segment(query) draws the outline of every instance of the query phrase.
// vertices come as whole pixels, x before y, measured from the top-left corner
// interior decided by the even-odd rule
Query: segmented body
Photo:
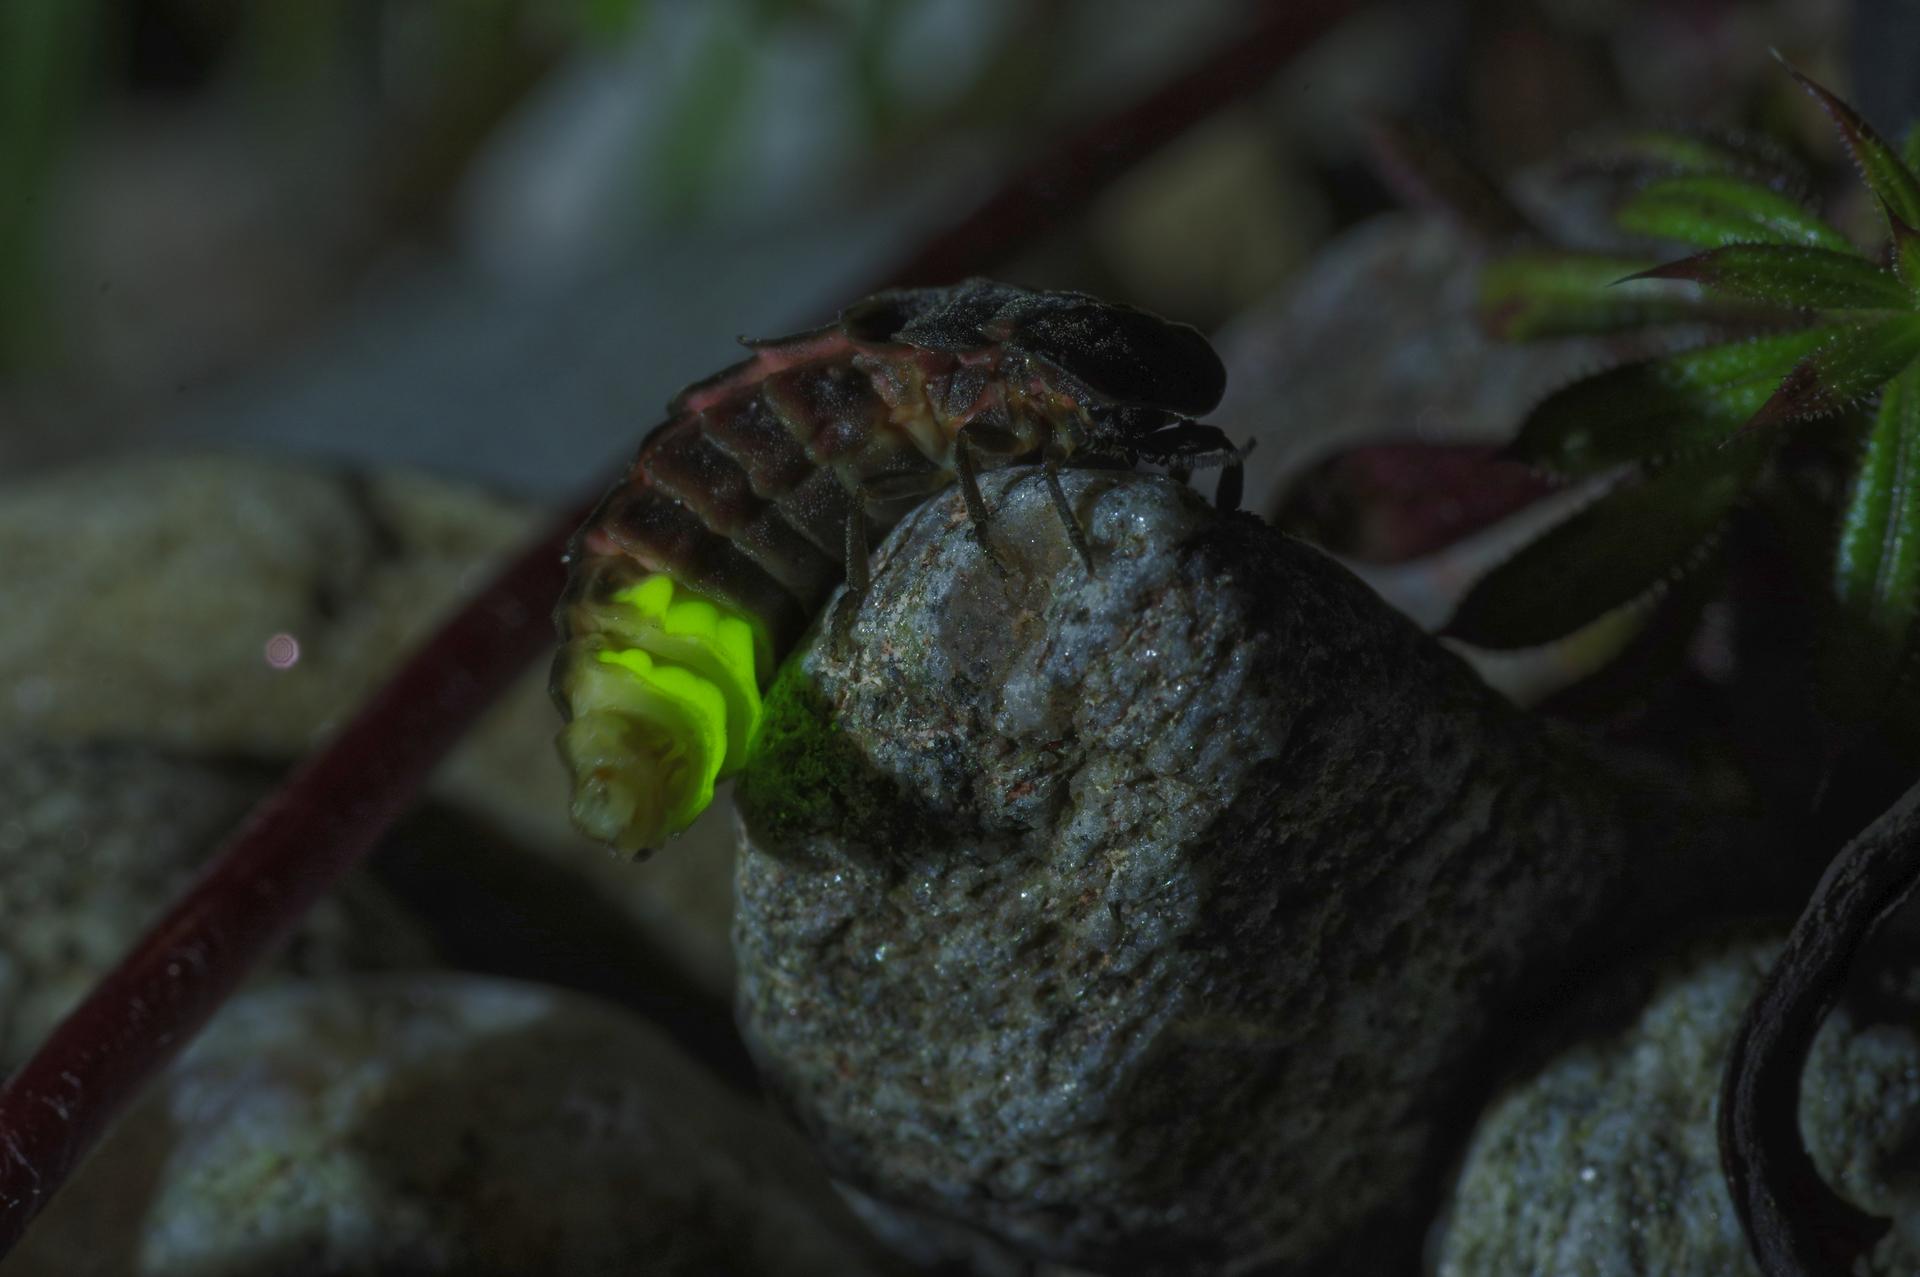
[[[561,741],[576,778],[576,818],[593,834],[625,846],[646,836],[618,811],[593,818],[594,786],[620,783],[634,705],[586,730],[579,721],[614,693],[598,666],[622,664],[650,677],[663,652],[634,610],[651,608],[661,635],[674,627],[662,586],[640,593],[654,577],[752,628],[751,673],[742,676],[739,657],[709,659],[697,677],[722,680],[731,758],[701,763],[709,778],[735,766],[758,713],[757,690],[849,571],[863,574],[866,534],[886,530],[926,495],[959,480],[977,521],[985,517],[972,481],[973,468],[1036,459],[1051,467],[1073,458],[1155,459],[1177,465],[1233,455],[1225,438],[1189,418],[1217,402],[1225,374],[1204,339],[1190,328],[1075,293],[1037,293],[981,280],[948,289],[899,290],[870,297],[824,328],[752,344],[749,358],[682,392],[571,546],[571,583],[558,615],[563,645],[553,678],[556,698],[573,723]],[[707,613],[682,612],[679,628],[708,624]],[[656,742],[673,734],[670,723],[651,733]],[[1085,544],[1062,505],[1076,547]]]

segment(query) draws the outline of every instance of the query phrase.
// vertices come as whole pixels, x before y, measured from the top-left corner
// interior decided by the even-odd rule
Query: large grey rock
[[[466,486],[421,476],[293,466],[232,457],[154,458],[46,475],[0,487],[0,729],[61,741],[138,740],[183,753],[288,761],[321,743],[416,643],[538,525],[533,511]],[[566,781],[551,744],[559,721],[539,668],[528,672],[451,755],[434,780],[435,795],[483,819],[521,847],[543,853],[602,907],[616,908],[714,997],[728,987],[731,824],[721,811],[644,874],[568,829]]]
[[[1230,1262],[1309,1267],[1356,1231],[1405,1251],[1422,1180],[1446,1148],[1439,1134],[1512,1008],[1615,939],[1619,918],[1677,906],[1722,845],[1664,798],[1522,717],[1337,565],[1244,515],[1221,517],[1176,483],[1142,475],[1071,473],[1066,488],[1093,545],[1098,574],[1090,579],[1069,547],[1037,473],[1011,471],[985,483],[1001,573],[978,550],[957,495],[921,508],[883,546],[870,595],[843,636],[815,642],[776,682],[760,751],[739,786],[748,839],[737,877],[738,1014],[765,1074],[847,1181],[875,1198],[966,1223],[1038,1256],[1100,1269],[1211,1272]]]
[[[751,1274],[856,1277],[872,1272],[860,1237],[797,1137],[752,1105],[719,1087],[650,1029],[599,1004],[532,986],[458,975],[319,985],[252,994],[231,1004],[52,1205],[8,1264],[8,1277],[206,1277],[271,1273],[288,1277],[378,1273],[592,1277],[596,1274]]]
[[[1438,1251],[1438,1277],[1759,1277],[1723,1181],[1715,1131],[1722,1065],[1738,1023],[1779,945],[1773,940],[1746,939],[1705,948],[1667,966],[1656,990],[1625,1028],[1567,1050],[1502,1097],[1482,1119],[1462,1169]],[[1905,1277],[1920,1270],[1920,1185],[1913,1173],[1913,1154],[1920,1145],[1920,1044],[1910,1024],[1867,1023],[1842,1005],[1816,1040],[1802,1082],[1801,1127],[1814,1162],[1828,1182],[1860,1207],[1895,1219],[1895,1228],[1874,1252],[1867,1275]]]
[[[0,737],[0,1074],[20,1061],[181,890],[266,788],[266,779],[256,771],[181,759],[134,745],[65,745]],[[357,871],[306,915],[264,975],[323,977],[349,972],[432,965],[433,947],[384,890]]]

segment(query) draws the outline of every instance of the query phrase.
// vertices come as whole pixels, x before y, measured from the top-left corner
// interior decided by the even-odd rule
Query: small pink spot
[[[289,669],[297,663],[300,657],[300,647],[296,638],[289,633],[276,633],[265,643],[265,660],[275,670]]]

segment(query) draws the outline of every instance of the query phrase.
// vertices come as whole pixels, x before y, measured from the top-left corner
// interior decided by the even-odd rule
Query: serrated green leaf
[[[1692,649],[1705,609],[1726,586],[1726,573],[1704,564],[1672,580],[1642,616],[1621,618],[1639,623],[1620,647],[1595,668],[1535,704],[1535,710],[1550,717],[1601,724],[1615,722],[1623,707],[1650,704],[1682,679],[1691,666]]]
[[[1616,213],[1617,224],[1629,233],[1711,248],[1737,243],[1768,243],[1824,248],[1839,252],[1854,253],[1854,248],[1837,230],[1790,198],[1756,183],[1725,175],[1698,174],[1655,180],[1633,194]]]
[[[1652,268],[1634,278],[1683,280],[1698,283],[1712,295],[1798,309],[1912,309],[1913,298],[1900,279],[1854,253],[1810,247],[1773,244],[1734,244]]]
[[[1719,344],[1670,356],[1628,364],[1573,383],[1547,397],[1528,416],[1510,450],[1516,458],[1560,475],[1576,477],[1660,455],[1720,445],[1734,437],[1797,364],[1831,338],[1831,328],[1812,328]]]
[[[1778,188],[1803,184],[1803,179],[1783,152],[1761,137],[1713,137],[1700,134],[1658,130],[1618,131],[1587,142],[1576,153],[1574,165],[1615,172],[1679,175],[1693,174],[1744,177]]]
[[[1911,640],[1916,611],[1920,611],[1920,368],[1911,367],[1887,385],[1842,516],[1833,565],[1833,590],[1837,610],[1823,662],[1823,687],[1832,708],[1849,717],[1864,717],[1891,687]]]
[[[1703,311],[1697,288],[1660,281],[1622,282],[1650,265],[1644,260],[1581,253],[1549,251],[1518,253],[1490,262],[1480,274],[1478,306],[1481,323],[1490,335],[1513,342],[1552,336],[1603,332],[1700,317]]]
[[[1920,226],[1920,180],[1901,158],[1849,104],[1788,64],[1787,70],[1819,104],[1836,126],[1865,182],[1888,215],[1904,221],[1911,226]]]
[[[1754,430],[1831,415],[1866,400],[1920,356],[1920,315],[1908,314],[1887,319],[1831,326],[1826,339],[1790,370],[1777,389],[1750,419],[1747,429]]]
[[[1731,447],[1691,456],[1654,472],[1632,477],[1532,542],[1483,577],[1464,598],[1443,633],[1480,648],[1507,649],[1535,646],[1566,636],[1615,609],[1636,602],[1693,565],[1749,487],[1768,451],[1759,440],[1745,440]]]
[[[1908,126],[1901,144],[1901,158],[1910,171],[1920,173],[1920,123]]]
[[[1920,231],[1897,217],[1889,217],[1892,234],[1892,262],[1895,273],[1916,297],[1920,297]]]

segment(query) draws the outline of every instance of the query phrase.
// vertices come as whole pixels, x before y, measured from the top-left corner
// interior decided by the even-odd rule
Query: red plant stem
[[[0,1260],[149,1079],[174,1058],[260,960],[410,805],[439,759],[552,638],[548,610],[563,586],[561,558],[569,532],[592,510],[590,505],[570,515],[521,554],[445,625],[371,698],[343,731],[249,816],[186,894],[91,991],[31,1058],[0,1087]],[[1348,7],[1334,0],[1264,6],[1253,29],[1157,93],[1067,139],[887,277],[886,283],[943,282],[986,268],[1065,216],[1145,155],[1262,81]]]

